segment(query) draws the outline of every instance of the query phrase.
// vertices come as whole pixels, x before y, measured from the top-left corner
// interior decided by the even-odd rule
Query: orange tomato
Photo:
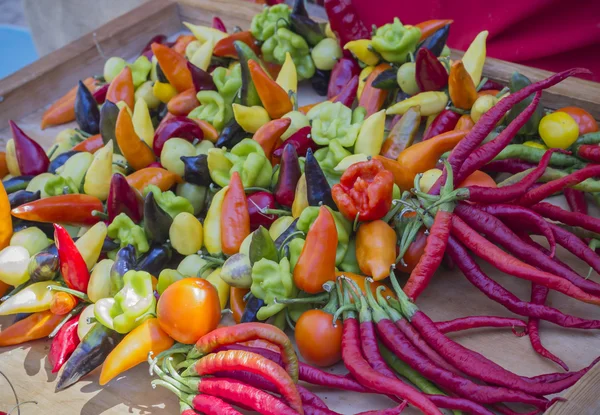
[[[240,323],[246,305],[243,299],[245,295],[249,292],[249,289],[238,288],[232,286],[230,287],[229,308],[231,309],[234,321],[238,324]]]
[[[417,232],[417,236],[413,242],[409,247],[403,258],[406,265],[402,265],[400,261],[396,266],[396,271],[399,271],[403,273],[410,273],[414,269],[422,255],[423,255],[427,239],[427,237],[424,232],[424,228],[423,228]]]
[[[180,343],[189,344],[195,343],[198,339],[216,328],[221,318],[221,309],[217,291],[211,283],[204,279],[198,278],[185,278],[170,285],[160,297],[157,306],[157,316],[160,326],[169,336]]]
[[[560,109],[555,112],[562,112],[566,113],[572,117],[577,123],[579,127],[579,136],[587,133],[600,131],[598,125],[596,121],[590,113],[583,109],[578,107],[565,107]]]
[[[303,313],[298,320],[295,327],[295,336],[298,349],[305,361],[312,365],[324,367],[333,365],[341,360],[342,324],[338,321],[334,327],[333,322],[333,316],[325,311],[317,309],[312,309]]]
[[[478,170],[473,173],[466,178],[458,187],[474,186],[478,186],[496,188],[497,186],[496,182],[487,174],[483,172]]]

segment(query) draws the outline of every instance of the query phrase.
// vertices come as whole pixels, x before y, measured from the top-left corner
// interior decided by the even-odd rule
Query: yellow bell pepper
[[[195,51],[190,62],[199,68],[205,71],[209,68],[213,53],[214,45],[215,44],[213,40],[207,40],[202,46]]]
[[[363,123],[355,143],[354,152],[355,153],[363,154],[369,156],[374,156],[379,154],[384,140],[385,124],[386,113],[385,110],[380,110],[367,118]]]
[[[101,221],[94,225],[81,236],[75,243],[78,250],[86,263],[88,270],[92,269],[96,263],[100,255],[103,244],[107,234],[107,227],[105,223]]]
[[[308,205],[306,179],[305,174],[302,174],[296,185],[295,194],[294,200],[292,206],[292,217],[297,219]]]
[[[183,22],[184,25],[189,29],[199,42],[203,44],[210,40],[213,44],[229,36],[228,34],[216,29],[204,26],[199,25],[195,25],[188,22]]]
[[[448,97],[445,92],[431,91],[422,92],[407,99],[397,103],[388,108],[386,112],[389,115],[404,114],[408,109],[416,106],[420,106],[420,110],[421,116],[429,116],[441,112],[446,106],[448,101]]]
[[[212,255],[216,255],[221,254],[222,250],[221,245],[221,208],[229,186],[225,186],[214,195],[209,209],[204,222],[204,245],[209,253]]]
[[[380,55],[374,51],[370,40],[366,39],[361,39],[357,40],[351,41],[344,45],[344,49],[350,51],[357,59],[370,66],[374,66],[378,64],[380,60]]]
[[[135,103],[132,120],[135,133],[151,148],[153,147],[154,133],[155,133],[147,103],[144,99],[138,99]]]
[[[366,83],[366,81],[368,77],[374,69],[374,66],[368,66],[364,68],[360,71],[359,78],[359,82],[357,90],[357,99],[360,99],[361,95]]]
[[[168,83],[163,83],[158,81],[154,83],[152,91],[155,97],[163,103],[168,103],[172,98],[178,94],[178,92],[172,85]]]
[[[255,106],[249,107],[234,103],[232,106],[235,120],[241,126],[243,130],[249,133],[256,133],[260,127],[271,121],[268,113],[262,106]]]
[[[214,286],[217,291],[221,307],[222,310],[226,308],[227,303],[229,299],[230,287],[220,276],[221,268],[217,268],[205,279],[210,282]]]
[[[352,165],[360,162],[364,162],[369,160],[369,156],[362,154],[354,154],[344,158],[335,166],[333,170],[337,172],[342,173],[348,168]]]
[[[112,173],[113,151],[113,142],[112,140],[94,154],[94,158],[85,176],[83,189],[86,194],[94,196],[103,201],[107,199],[109,191]]]
[[[276,82],[283,89],[287,92],[291,91],[295,94],[297,94],[298,84],[297,74],[296,67],[294,63],[290,53],[286,51],[285,60],[277,77]]]
[[[465,68],[472,78],[473,82],[476,86],[481,82],[483,67],[485,62],[486,54],[486,40],[489,33],[486,29],[478,34],[472,42],[463,56],[462,61]]]

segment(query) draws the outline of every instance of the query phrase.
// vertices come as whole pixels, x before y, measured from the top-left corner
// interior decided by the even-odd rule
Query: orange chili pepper
[[[50,106],[43,114],[41,122],[41,128],[42,130],[49,126],[64,124],[75,120],[75,114],[74,105],[77,92],[78,86],[75,86]],[[83,81],[86,87],[92,92],[93,87],[96,82],[95,78],[89,77]]]
[[[298,108],[298,111],[301,112],[306,115],[312,108],[326,101],[321,101],[311,104],[305,105],[301,107]]]
[[[340,277],[343,276],[350,279],[356,283],[364,295],[366,293],[366,286],[365,281],[368,277],[361,275],[353,273],[341,271],[336,271],[336,277]],[[370,283],[370,288],[373,294],[376,295],[376,290],[381,286],[385,287],[385,290],[381,291],[385,299],[389,296],[394,298],[396,297],[395,293],[383,283],[375,281]],[[351,302],[353,302],[353,298],[351,298]]]
[[[65,317],[53,314],[49,309],[45,311],[34,313],[26,318],[15,323],[0,332],[0,347],[4,347],[21,344],[30,341],[47,337],[58,325]]]
[[[123,155],[134,170],[139,170],[143,169],[157,160],[153,151],[135,132],[131,116],[127,108],[122,107],[119,113],[115,127],[115,135],[117,144]]]
[[[221,210],[221,216],[220,220],[221,226],[221,244],[223,253],[227,255],[232,255],[239,252],[239,248],[244,240],[250,233],[250,221],[247,200],[242,182],[238,172],[234,172],[231,177],[228,189],[224,197]]]
[[[14,217],[25,220],[49,223],[57,223],[72,224],[77,226],[90,225],[97,223],[100,219],[92,213],[95,211],[103,212],[104,208],[101,201],[96,197],[84,194],[69,194],[48,197],[24,204],[14,209],[10,212]]]
[[[311,226],[307,234],[305,242],[299,258],[293,272],[294,282],[299,289],[311,294],[315,294],[323,291],[323,284],[328,281],[335,281],[335,270],[336,252],[338,241],[338,236],[335,222],[331,213],[325,206],[321,206],[317,217]]]
[[[206,121],[198,119],[192,119],[200,128],[202,131],[204,135],[204,139],[206,139],[214,143],[216,142],[219,136],[219,134],[215,127],[213,125]]]
[[[100,134],[96,134],[77,144],[72,148],[73,151],[88,152],[93,154],[105,145]]]
[[[387,158],[386,156],[376,155],[372,158],[378,160],[384,165],[384,168],[392,173],[394,177],[394,183],[399,186],[407,180],[406,177],[407,172],[397,160]]]
[[[163,191],[170,189],[174,184],[183,182],[182,178],[176,174],[169,171],[163,168],[157,167],[147,167],[133,173],[126,177],[128,184],[140,192],[143,192],[146,186],[152,184],[157,186]]]
[[[470,110],[476,100],[477,100],[478,96],[474,82],[461,61],[456,61],[451,67],[448,84],[450,98],[455,107],[466,110]]]
[[[441,20],[429,20],[416,24],[415,27],[417,27],[421,30],[421,34],[420,41],[422,41],[440,29],[449,24],[453,23],[453,20],[449,19],[445,19]]]
[[[4,296],[12,286],[11,286],[7,284],[2,281],[0,281],[0,297]]]
[[[8,166],[6,160],[6,153],[4,152],[0,152],[0,179],[7,175],[9,173]]]
[[[272,120],[260,127],[253,136],[253,139],[259,143],[263,149],[267,158],[270,160],[274,149],[278,147],[281,137],[291,124],[291,118],[281,118]]]
[[[261,67],[258,63],[253,60],[249,60],[248,64],[252,80],[264,107],[271,119],[278,119],[294,109],[286,91],[273,80],[269,76]]]
[[[361,106],[367,110],[367,117],[373,114],[381,109],[390,91],[383,89],[375,88],[372,84],[379,74],[391,68],[387,63],[381,63],[376,66],[367,78],[366,82],[359,100],[358,106]]]
[[[249,289],[239,288],[231,286],[230,289],[230,293],[229,302],[230,300],[229,308],[231,309],[234,321],[238,324],[241,322],[241,318],[244,312],[246,305],[243,299],[245,295],[249,292]]]
[[[495,96],[500,92],[499,90],[489,89],[491,90],[487,90],[479,91],[477,92],[478,96],[478,97],[486,95],[490,95]]]
[[[70,312],[77,304],[77,299],[72,295],[68,293],[64,292],[55,292],[53,295],[50,306],[50,310],[53,314],[60,315],[64,315]]]
[[[356,241],[356,256],[359,267],[362,272],[372,277],[376,281],[382,280],[389,276],[390,268],[396,262],[396,246],[397,240],[396,231],[385,222],[381,220],[374,221],[361,224],[357,232]]]
[[[467,131],[472,129],[474,125],[474,122],[468,114],[465,114],[460,117],[454,129],[456,131]]]
[[[234,45],[234,41],[241,41],[251,48],[257,56],[261,54],[260,48],[250,31],[242,31],[240,32],[234,33],[218,41],[215,45],[213,51],[214,56],[233,58],[238,59],[238,55]]]
[[[0,250],[4,248],[9,245],[13,232],[10,203],[4,185],[0,185]]]
[[[182,55],[186,54],[185,53],[186,48],[192,41],[196,40],[195,36],[191,35],[180,35],[176,40],[174,45],[172,47],[173,50]]]
[[[196,92],[194,88],[182,92],[177,95],[170,100],[167,104],[167,108],[169,113],[176,115],[186,116],[194,109],[200,105],[198,101],[196,96]]]
[[[194,88],[194,86],[191,73],[187,66],[187,62],[186,58],[169,47],[154,42],[151,47],[153,52],[157,59],[160,66],[168,81],[177,91],[182,92]]]
[[[113,79],[107,91],[106,100],[110,101],[116,104],[120,101],[124,101],[130,109],[133,109],[135,101],[134,96],[135,89],[134,87],[131,69],[126,65],[121,72]]]

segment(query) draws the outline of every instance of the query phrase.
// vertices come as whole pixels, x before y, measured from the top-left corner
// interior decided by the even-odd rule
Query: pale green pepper
[[[250,30],[253,36],[260,41],[264,41],[274,35],[278,27],[286,26],[289,25],[291,10],[286,4],[279,4],[270,7],[266,7],[262,12],[254,16],[252,20]]]
[[[213,125],[217,130],[221,131],[225,125],[232,117],[233,113],[230,105],[226,103],[224,98],[216,91],[203,90],[197,93],[197,98],[201,105],[191,111],[188,115],[189,118],[198,119],[206,121]]]
[[[212,272],[212,268],[208,266],[208,262],[203,258],[200,255],[194,254],[187,256],[181,261],[176,270],[179,273],[186,277],[196,277],[205,278]]]
[[[121,248],[122,248],[130,244],[135,247],[136,252],[140,253],[144,253],[149,250],[149,246],[147,238],[143,228],[141,226],[137,225],[124,213],[119,213],[108,227],[108,236],[113,239],[118,240]]]
[[[286,53],[289,53],[296,67],[297,74],[299,80],[309,79],[315,74],[315,66],[311,56],[309,47],[306,41],[299,35],[284,27],[280,27],[273,36],[269,37],[262,45],[261,50],[264,58],[267,62],[271,62],[283,65],[285,61]]]
[[[190,201],[183,197],[177,195],[171,191],[161,191],[156,185],[148,185],[143,192],[143,196],[146,197],[148,193],[152,192],[155,200],[159,206],[173,218],[174,218],[180,213],[185,212],[193,214],[194,213],[194,209]]]
[[[32,227],[28,227],[20,231],[14,233],[10,239],[9,246],[20,246],[28,250],[30,256],[34,255],[46,248],[51,244],[51,242],[42,230],[34,226]]]
[[[296,238],[288,243],[288,247],[290,259],[290,263],[293,270],[294,269],[298,261],[305,243],[305,240],[301,238]]]
[[[75,194],[79,193],[78,187],[75,183],[70,177],[66,177],[55,175],[52,177],[48,178],[44,186],[44,193],[50,196],[55,196],[65,194]]]
[[[231,105],[242,84],[241,66],[237,64],[230,69],[223,67],[217,67],[212,73],[213,81],[215,84],[220,95],[224,98],[225,102]]]
[[[110,272],[115,260],[110,259],[103,259],[96,264],[91,272],[87,292],[88,298],[94,303],[104,298],[110,298]]]
[[[330,172],[328,173],[341,175],[341,173],[336,172],[334,168],[345,158],[352,155],[352,153],[343,147],[338,139],[331,139],[327,147],[321,148],[314,153],[314,156],[317,160],[322,170]]]
[[[103,244],[107,235],[107,225],[103,222],[98,222],[84,233],[75,243],[76,246],[82,257],[86,263],[88,270],[92,269],[100,256]]]
[[[357,138],[366,113],[363,107],[357,107],[354,111],[339,102],[333,103],[326,101],[316,106],[309,111],[307,115],[312,125],[311,136],[314,142],[323,146],[328,144],[332,139],[338,139],[341,146],[349,148],[353,146]]]
[[[355,238],[351,238],[348,244],[348,247],[345,253],[344,257],[342,261],[338,266],[340,270],[357,274],[360,274],[361,272],[356,256],[356,242]]]
[[[187,200],[192,206],[194,215],[199,215],[204,208],[207,197],[208,190],[206,186],[201,186],[186,182],[177,185],[176,192],[177,196],[179,196]]]
[[[135,88],[139,87],[142,84],[147,80],[149,75],[152,68],[152,64],[149,59],[145,55],[141,55],[131,64],[127,65],[131,68],[133,83]]]
[[[278,262],[263,258],[252,266],[252,284],[250,290],[255,297],[261,299],[265,302],[265,306],[261,307],[256,315],[259,320],[263,321],[283,310],[287,305],[275,302],[276,299],[291,299],[296,297],[298,290],[294,283],[289,260],[285,257]]]
[[[341,264],[344,259],[345,254],[348,248],[351,232],[352,234],[352,223],[339,212],[334,211],[328,207],[333,216],[338,234],[338,243],[336,255],[336,265]],[[305,208],[300,216],[296,225],[297,229],[306,233],[307,233],[310,227],[317,217],[319,212],[319,206],[310,206]]]
[[[158,282],[156,288],[159,295],[160,295],[165,291],[168,286],[177,281],[186,278],[186,277],[176,270],[170,269],[163,269],[160,273],[158,277]]]
[[[236,171],[239,173],[244,187],[265,187],[269,186],[272,174],[272,167],[270,162],[265,155],[263,150],[259,143],[251,139],[243,139],[240,143],[236,144],[229,153],[224,149],[209,149],[207,159],[210,175],[213,181],[221,187],[228,185],[232,173]]]
[[[398,18],[394,18],[394,22],[385,25],[378,28],[375,34],[372,38],[372,47],[387,61],[393,63],[403,63],[407,61],[410,53],[414,52],[422,34],[419,28],[412,26],[404,26]]]

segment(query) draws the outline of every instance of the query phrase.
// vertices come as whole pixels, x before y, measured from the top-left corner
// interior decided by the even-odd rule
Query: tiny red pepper
[[[97,198],[93,196],[82,194],[70,194],[66,195],[59,195],[37,200],[20,206],[11,211],[12,215],[20,219],[39,222],[71,224],[77,226],[93,225],[100,220],[93,212],[95,211],[102,212],[103,208],[102,202]]]
[[[57,373],[62,367],[80,343],[80,340],[77,333],[78,329],[79,316],[77,315],[72,318],[63,325],[53,339],[48,356],[50,362],[53,367],[52,373]]]
[[[429,49],[422,48],[417,51],[416,59],[415,74],[416,82],[422,92],[429,91],[435,91],[440,90],[447,86],[448,82],[448,74],[445,67]]]
[[[340,58],[334,66],[332,70],[328,87],[327,97],[330,99],[339,94],[354,76],[358,76],[360,72],[360,68],[355,59],[349,58]]]
[[[42,147],[21,130],[11,119],[9,123],[14,141],[15,147],[15,151],[20,172],[24,175],[37,175],[48,171],[50,161]]]
[[[236,41],[241,41],[250,47],[256,55],[260,55],[261,51],[255,39],[249,30],[240,32],[234,33],[218,41],[215,45],[213,51],[214,56],[238,59],[238,55],[234,43]]]
[[[305,157],[308,150],[310,149],[314,152],[318,149],[318,145],[312,140],[311,135],[311,126],[305,126],[298,130],[293,134],[273,152],[273,157],[274,161],[278,161],[282,156],[284,147],[285,145],[290,144],[295,148],[298,157]]]
[[[92,93],[93,96],[96,101],[99,105],[103,104],[106,99],[107,94],[110,84],[111,83],[105,83],[94,91]]]
[[[60,225],[54,223],[55,233],[54,238],[58,253],[61,273],[68,287],[87,294],[87,290],[90,276],[85,261],[76,246],[73,240],[67,231]]]
[[[121,213],[127,214],[135,223],[139,223],[142,219],[143,213],[143,203],[137,192],[130,186],[125,176],[117,173],[112,176],[106,205],[109,223],[112,222],[115,217]]]
[[[238,172],[234,172],[231,177],[228,190],[224,197],[221,212],[221,237],[222,251],[227,255],[232,255],[239,252],[239,248],[244,240],[250,233],[250,221],[248,209],[248,204],[242,182]]]
[[[214,16],[212,20],[212,28],[216,29],[222,32],[227,33],[227,31],[226,27],[224,23],[219,17],[215,16]]]
[[[302,173],[300,167],[298,156],[293,145],[291,144],[286,144],[284,148],[281,160],[278,180],[274,192],[275,200],[281,205],[287,207],[291,207],[294,201],[296,187]]]
[[[204,134],[196,122],[184,116],[173,116],[162,121],[156,129],[153,144],[153,150],[157,157],[160,157],[165,142],[171,138],[176,137],[192,142],[196,139],[203,140]]]
[[[259,191],[247,196],[247,200],[250,223],[250,227],[252,231],[257,230],[261,225],[268,229],[273,222],[277,219],[277,216],[263,213],[263,209],[276,209],[275,197],[271,193],[264,191]]]
[[[433,137],[438,135],[455,129],[461,116],[459,113],[446,109],[439,113],[433,121],[425,131],[422,140],[427,140]]]
[[[370,221],[380,219],[385,216],[391,207],[394,178],[393,174],[385,169],[381,161],[374,159],[353,164],[341,176],[340,183],[333,186],[332,191],[332,197],[340,211],[347,218],[353,221],[358,216],[359,221]]]

